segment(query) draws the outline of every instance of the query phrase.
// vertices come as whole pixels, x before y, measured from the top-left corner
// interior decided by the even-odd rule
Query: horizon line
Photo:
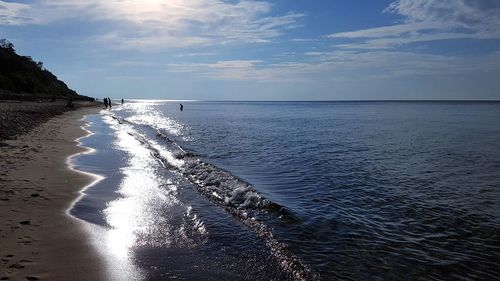
[[[124,98],[124,100],[132,101],[145,102],[500,102],[500,99],[365,99],[356,99],[350,100],[346,99],[332,100],[230,100],[232,99],[224,100],[207,100],[185,99],[150,99],[128,98]],[[111,98],[120,100],[122,98]]]

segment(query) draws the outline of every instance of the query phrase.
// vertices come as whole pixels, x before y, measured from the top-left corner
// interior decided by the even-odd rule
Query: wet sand
[[[0,222],[0,280],[107,280],[102,263],[102,259],[95,251],[86,237],[84,223],[68,215],[67,210],[78,196],[81,189],[93,181],[93,177],[71,170],[68,165],[67,160],[70,155],[86,150],[78,146],[76,139],[88,133],[80,127],[83,125],[82,117],[86,114],[97,113],[100,107],[94,105],[63,113],[57,113],[55,117],[49,117],[47,122],[35,120],[35,125],[27,133],[2,141],[0,148]],[[12,108],[12,104],[0,103],[0,109]],[[23,108],[21,104],[16,105]]]

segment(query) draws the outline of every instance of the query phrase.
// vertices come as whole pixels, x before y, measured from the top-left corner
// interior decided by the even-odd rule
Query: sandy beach
[[[8,139],[1,140],[0,153],[0,232],[0,280],[106,280],[101,267],[101,260],[86,239],[82,222],[68,215],[67,210],[79,195],[82,188],[92,182],[93,177],[69,169],[67,158],[86,149],[78,146],[76,139],[88,133],[82,128],[82,117],[86,114],[96,113],[100,107],[95,104],[77,105],[77,110],[46,113],[62,106],[57,104],[39,105],[32,103],[2,103],[0,106],[3,125],[7,124],[13,115],[21,116],[16,122],[22,122],[17,125],[24,134],[13,136],[12,132],[7,134],[4,127],[3,137]]]

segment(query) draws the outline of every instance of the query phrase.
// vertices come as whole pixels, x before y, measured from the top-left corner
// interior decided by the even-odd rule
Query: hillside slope
[[[62,81],[44,67],[42,62],[35,62],[31,57],[18,55],[14,49],[14,45],[5,39],[0,39],[0,99],[34,99],[49,98],[51,99],[72,97],[73,99],[84,100],[94,100],[85,96],[78,95],[78,93],[71,89]]]

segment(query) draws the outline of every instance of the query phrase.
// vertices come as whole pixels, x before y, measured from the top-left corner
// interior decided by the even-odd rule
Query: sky
[[[163,99],[233,100],[500,100],[500,0],[376,0],[277,0],[273,1],[229,0],[80,0],[12,1],[0,0],[0,38],[6,38],[14,44],[17,52],[43,62],[45,67],[81,94],[95,97]]]

